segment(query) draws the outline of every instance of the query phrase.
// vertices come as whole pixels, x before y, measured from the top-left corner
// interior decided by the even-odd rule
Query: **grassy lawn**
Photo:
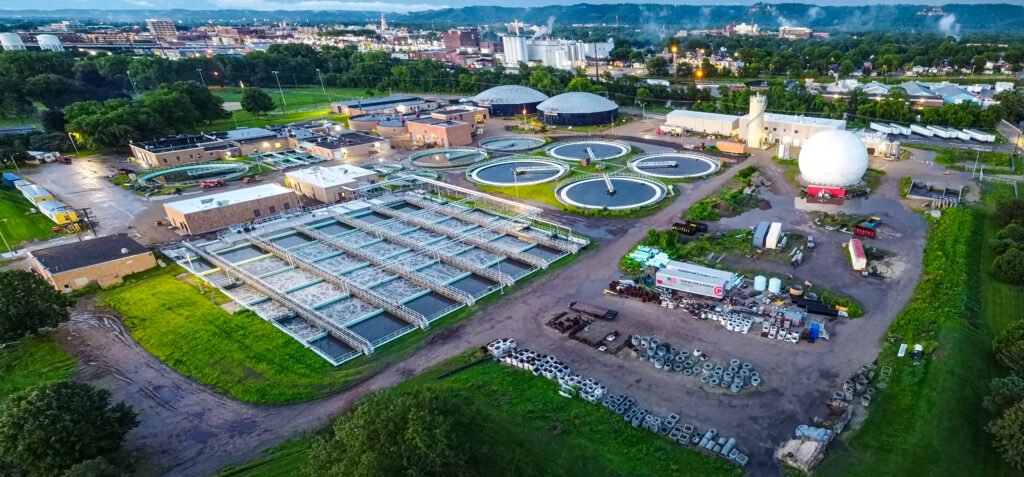
[[[0,403],[9,396],[34,386],[68,379],[76,368],[76,362],[70,355],[58,346],[50,336],[32,336],[10,345],[0,351]]]
[[[265,404],[279,404],[310,400],[330,394],[359,382],[383,367],[415,351],[432,335],[471,316],[483,307],[499,299],[499,294],[490,294],[472,307],[461,309],[433,323],[429,329],[408,334],[382,347],[371,356],[362,356],[339,367],[332,366],[298,342],[252,313],[244,310],[232,316],[218,306],[230,300],[219,292],[206,287],[206,295],[200,295],[191,277],[180,276],[185,271],[175,264],[163,269],[156,269],[129,277],[123,286],[97,292],[103,303],[117,311],[137,342],[156,357],[184,375],[242,401]],[[578,254],[563,258],[548,268],[552,271],[577,259]],[[541,274],[537,273],[516,284],[521,286]]]
[[[237,111],[233,113],[235,119],[229,118],[203,125],[198,128],[204,132],[213,132],[229,130],[239,127],[263,127],[269,125],[281,125],[295,122],[311,120],[329,120],[343,122],[347,121],[347,116],[333,113],[330,109],[319,109],[315,110],[291,111],[286,113],[275,112],[262,116],[256,116],[244,111]]]
[[[31,205],[17,190],[0,185],[0,232],[12,248],[23,242],[31,240],[46,240],[56,235],[51,229],[56,225],[40,213],[30,214]],[[0,240],[0,249],[4,252],[8,251]]]
[[[480,411],[474,416],[478,423],[479,449],[500,449],[501,455],[496,457],[495,476],[516,475],[572,476],[581,475],[624,476],[686,475],[691,476],[739,476],[741,471],[720,459],[703,455],[649,432],[633,428],[602,406],[588,403],[580,399],[567,399],[557,394],[557,383],[505,365],[488,361],[442,379],[437,378],[440,374],[481,357],[480,352],[474,350],[447,361],[401,384],[399,388],[435,386],[445,391],[466,393]],[[219,475],[251,477],[296,474],[305,462],[305,453],[313,438],[306,436],[271,449],[263,458],[224,471]],[[500,465],[503,459],[509,465]]]
[[[41,122],[38,116],[34,114],[30,115],[17,117],[4,117],[0,118],[0,127],[29,126],[41,127]]]
[[[329,108],[330,101],[341,101],[378,96],[375,92],[368,93],[366,89],[352,88],[326,88],[327,95],[324,94],[324,90],[319,87],[301,87],[297,88],[286,88],[282,90],[287,104],[285,110],[296,111],[307,109],[320,109]],[[213,87],[211,91],[226,102],[241,102],[243,88],[235,87],[227,87],[219,88]],[[279,111],[283,106],[280,93],[276,88],[264,88],[264,91],[272,97]]]
[[[743,191],[751,183],[753,175],[760,173],[755,166],[748,166],[741,170],[717,193],[706,197],[700,200],[684,212],[684,219],[695,221],[718,221],[724,216],[730,217],[741,214],[746,211],[754,208],[759,199],[757,195],[746,195]]]
[[[884,346],[879,359],[880,366],[892,366],[893,372],[887,388],[877,391],[865,423],[836,446],[819,471],[820,475],[866,476],[889,475],[973,475],[1000,476],[1021,475],[1001,461],[983,427],[993,416],[981,406],[991,379],[1002,374],[992,355],[991,343],[994,333],[1014,319],[1019,319],[1024,300],[1024,289],[998,283],[989,276],[987,271],[993,257],[987,251],[987,239],[994,234],[988,217],[990,204],[978,209],[951,209],[943,212],[943,218],[932,226],[925,255],[925,269],[913,299],[895,321],[889,332],[904,338],[892,340]],[[896,349],[901,342],[922,343],[932,352],[916,365],[908,359],[896,359]],[[985,202],[990,202],[993,190],[986,190]]]
[[[1015,161],[1011,161],[1011,154],[993,151],[990,152],[951,148],[945,148],[925,145],[911,144],[908,147],[936,152],[934,162],[948,167],[966,170],[973,168],[976,162],[991,167],[1005,168],[1008,173],[1012,163],[1015,167],[1012,172],[1020,174],[1024,170],[1024,166]]]

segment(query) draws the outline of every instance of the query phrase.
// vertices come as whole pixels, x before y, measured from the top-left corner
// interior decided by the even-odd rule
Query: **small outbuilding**
[[[125,234],[117,234],[82,241],[78,241],[47,248],[30,251],[29,257],[32,270],[52,284],[57,290],[69,292],[95,284],[105,287],[122,283],[123,277],[155,267],[157,263],[153,253],[147,248]]]
[[[551,125],[568,126],[591,126],[613,123],[617,118],[619,108],[617,104],[605,98],[592,93],[584,92],[568,92],[553,97],[537,105],[538,115],[541,122]]]

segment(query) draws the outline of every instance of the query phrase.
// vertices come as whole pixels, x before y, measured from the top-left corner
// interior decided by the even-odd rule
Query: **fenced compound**
[[[404,177],[357,191],[361,198],[347,203],[270,218],[259,223],[235,227],[213,239],[197,240],[164,250],[193,274],[215,286],[336,366],[407,334],[429,327],[435,321],[538,270],[588,244],[565,227],[538,219],[539,209],[419,177]]]

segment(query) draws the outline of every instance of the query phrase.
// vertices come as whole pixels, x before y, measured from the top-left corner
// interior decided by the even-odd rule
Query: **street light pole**
[[[678,64],[677,57],[678,45],[672,45],[671,50],[673,58],[673,66],[675,79],[678,80]]]
[[[80,157],[80,153],[77,147],[77,145],[72,134],[69,131],[68,136],[70,140],[70,141],[74,148],[76,153],[76,157]]]
[[[134,81],[131,76],[130,71],[131,70],[126,70],[126,73],[129,80],[133,88],[133,89],[135,96],[138,96],[139,94],[138,90]]]
[[[16,171],[19,175],[21,174],[20,169],[17,164],[15,157],[18,153],[12,153],[10,157],[10,159],[14,165]]]
[[[318,67],[316,70],[319,80],[321,84],[322,90],[326,97],[327,97],[329,105],[332,101],[330,96],[327,92],[324,83],[321,71]]]
[[[200,77],[202,83],[204,87],[207,87],[204,76],[202,72],[202,68],[196,68],[196,70]]]
[[[279,78],[279,72],[275,70],[272,72],[275,77],[276,82],[279,90],[280,95],[282,99],[283,109],[286,109],[287,104]]]

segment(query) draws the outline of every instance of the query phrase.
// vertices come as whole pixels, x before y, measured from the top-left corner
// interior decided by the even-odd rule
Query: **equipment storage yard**
[[[336,366],[416,330],[428,328],[433,322],[496,291],[579,250],[588,243],[566,228],[537,219],[538,209],[418,177],[401,178],[416,184],[394,192],[394,182],[383,182],[357,190],[362,199],[324,208],[276,217],[251,226],[236,226],[212,239],[190,241],[164,251],[178,263],[303,344]]]

